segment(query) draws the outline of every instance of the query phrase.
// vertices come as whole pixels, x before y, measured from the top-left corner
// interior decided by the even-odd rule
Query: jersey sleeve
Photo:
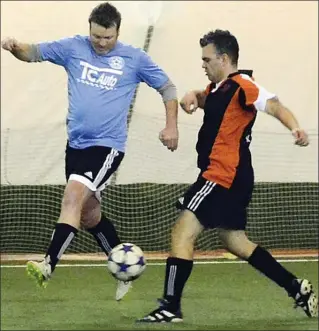
[[[269,99],[276,97],[275,94],[268,91],[263,87],[258,84],[251,78],[247,76],[248,78],[243,79],[240,84],[239,97],[239,101],[241,105],[244,109],[250,109],[253,107],[259,111],[265,112],[266,108],[266,104]]]
[[[66,66],[70,56],[70,51],[71,51],[74,38],[65,38],[59,40],[48,42],[39,43],[38,46],[39,51],[41,58],[42,61],[48,61],[55,64],[62,66]]]
[[[164,85],[169,79],[167,75],[151,58],[146,52],[142,51],[141,51],[138,68],[138,78],[139,82],[144,82],[149,86],[155,89],[158,89]]]

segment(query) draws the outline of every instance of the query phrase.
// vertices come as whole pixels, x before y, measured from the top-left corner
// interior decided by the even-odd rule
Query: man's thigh
[[[68,146],[67,145],[65,159],[65,172],[66,180],[69,181],[73,180],[80,182],[89,188],[91,191],[96,192],[97,199],[100,199],[100,193],[105,187],[109,178],[118,168],[125,154],[112,148],[100,146],[95,146],[82,149],[75,149]]]

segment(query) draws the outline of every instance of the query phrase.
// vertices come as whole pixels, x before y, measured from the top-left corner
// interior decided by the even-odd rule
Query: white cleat
[[[41,261],[43,262],[28,261],[27,264],[27,272],[30,277],[35,280],[38,286],[45,288],[51,276],[51,265],[45,260]]]
[[[116,301],[120,301],[128,292],[132,286],[132,282],[130,281],[118,281],[117,289],[116,291],[116,295],[115,297]]]

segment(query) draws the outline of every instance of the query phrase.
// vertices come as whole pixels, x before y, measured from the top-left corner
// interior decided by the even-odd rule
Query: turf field
[[[114,300],[116,284],[104,266],[68,266],[58,267],[53,278],[46,289],[39,289],[26,275],[25,268],[1,268],[1,330],[160,330],[289,330],[318,330],[318,320],[309,318],[300,310],[294,310],[292,300],[280,289],[245,263],[199,264],[194,266],[193,272],[185,290],[183,303],[184,323],[173,325],[148,325],[135,323],[135,319],[141,317],[156,307],[155,299],[161,295],[164,265],[148,265],[144,275],[134,283],[134,288],[120,304]],[[283,263],[299,276],[309,278],[313,283],[317,293],[318,285],[318,262],[295,262]]]

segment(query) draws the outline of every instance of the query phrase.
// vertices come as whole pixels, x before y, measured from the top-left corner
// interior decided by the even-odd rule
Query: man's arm
[[[212,86],[212,84],[209,84],[205,90],[193,90],[185,94],[185,95],[181,101],[180,104],[184,111],[191,114],[193,112],[198,108],[204,109],[205,104],[207,96],[209,93]],[[251,77],[253,73],[253,70],[238,70],[241,74],[245,74]]]
[[[158,89],[158,91],[161,95],[166,109],[166,125],[165,129],[160,132],[159,138],[166,147],[172,151],[176,150],[178,145],[178,131],[177,127],[178,107],[177,95],[176,86],[169,79],[163,86]]]
[[[37,62],[41,61],[39,50],[37,46],[37,45],[18,42],[16,39],[12,38],[8,38],[2,41],[2,48],[10,52],[18,59],[25,62]]]
[[[302,146],[308,146],[309,142],[307,134],[303,129],[301,129],[297,120],[293,113],[281,103],[277,97],[267,100],[265,111],[269,114],[276,118],[286,127],[291,131],[295,139],[295,144]]]
[[[70,54],[72,51],[74,42],[76,42],[75,38],[71,37],[72,38],[65,38],[58,40],[47,42],[43,42],[36,44],[27,44],[18,42],[15,38],[8,38],[2,41],[2,48],[6,50],[11,52],[15,57],[22,61],[29,62],[37,62],[48,61],[54,64],[66,67],[70,58]]]
[[[166,127],[177,127],[177,115],[178,111],[177,96],[177,92],[176,87],[172,82],[171,80],[168,80],[163,86],[158,89],[158,91],[161,95],[166,109]]]
[[[166,127],[171,128],[177,128],[178,107],[178,103],[177,99],[173,99],[173,100],[166,101],[164,102],[166,110]]]
[[[190,114],[192,114],[197,108],[201,108],[204,109],[204,107],[206,100],[207,95],[206,90],[194,90],[187,92],[181,100],[180,105],[184,111]]]
[[[172,151],[177,150],[178,142],[177,115],[178,109],[176,88],[167,75],[150,57],[145,51],[141,51],[139,55],[138,71],[137,75],[138,81],[136,82],[145,82],[149,86],[155,89],[162,95],[163,101],[165,105],[166,111],[166,127],[159,133],[159,138],[165,147]]]
[[[204,109],[205,101],[206,103],[207,94],[205,90],[195,90],[194,92],[196,96],[198,105],[199,108]]]

